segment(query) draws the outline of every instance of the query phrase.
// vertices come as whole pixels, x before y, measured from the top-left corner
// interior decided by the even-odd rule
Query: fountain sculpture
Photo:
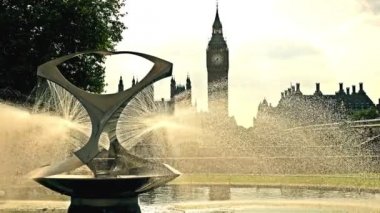
[[[70,157],[63,161],[36,169],[33,173],[33,179],[48,188],[71,197],[71,202],[68,212],[140,212],[137,198],[139,194],[156,188],[177,177],[180,173],[168,165],[151,161],[132,155],[119,143],[116,133],[117,122],[123,109],[134,96],[147,86],[163,78],[170,76],[172,71],[172,63],[147,54],[125,51],[116,52],[102,51],[86,51],[72,54],[55,59],[43,64],[38,67],[37,75],[43,79],[56,83],[76,97],[86,110],[91,120],[92,132],[88,142]],[[71,83],[62,75],[57,66],[72,58],[88,53],[105,55],[126,54],[136,55],[151,61],[154,65],[144,79],[128,90],[113,94],[102,95],[89,93],[77,87]],[[85,164],[93,172],[94,176],[76,175],[67,175],[61,174],[75,169]],[[99,140],[102,133],[107,133],[111,145],[106,149],[99,146]]]

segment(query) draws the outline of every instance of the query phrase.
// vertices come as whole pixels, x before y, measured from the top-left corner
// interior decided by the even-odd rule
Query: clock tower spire
[[[229,58],[229,52],[228,47],[223,35],[223,30],[219,15],[219,8],[217,2],[216,9],[216,13],[213,25],[212,26],[212,36],[208,44],[206,52],[207,57],[206,62],[207,62],[208,82],[208,95],[209,111],[213,112],[217,111],[229,114],[228,113],[228,80]],[[218,87],[218,91],[215,90],[215,87]]]

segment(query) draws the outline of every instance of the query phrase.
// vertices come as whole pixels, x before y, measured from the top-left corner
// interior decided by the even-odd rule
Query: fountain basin
[[[71,197],[92,198],[111,198],[130,197],[134,197],[141,193],[142,193],[157,187],[157,186],[170,181],[179,176],[179,174],[175,174],[171,175],[125,175],[114,177],[109,177],[95,178],[89,175],[56,175],[45,177],[34,178],[35,181],[48,188],[60,193]]]
[[[90,212],[112,212],[116,213],[120,212],[132,212],[137,213],[141,212],[138,202],[138,194],[154,189],[171,180],[179,176],[179,174],[174,174],[172,175],[123,175],[115,177],[107,177],[95,178],[89,175],[55,175],[51,176],[34,178],[35,181],[48,188],[60,193],[71,197],[71,202],[68,211],[69,213]]]
[[[106,51],[85,51],[64,56],[49,61],[39,66],[36,74],[43,79],[57,84],[76,97],[86,110],[91,121],[92,127],[91,134],[86,144],[75,152],[73,156],[57,163],[37,169],[32,176],[35,181],[48,188],[60,193],[71,197],[71,204],[68,212],[139,212],[137,195],[144,192],[154,189],[179,176],[178,172],[167,165],[146,160],[132,154],[119,143],[116,132],[117,123],[123,110],[131,100],[135,96],[145,88],[155,82],[171,75],[172,71],[172,63],[146,54],[127,51],[112,52]],[[145,77],[138,83],[129,89],[113,94],[93,94],[78,88],[65,78],[57,66],[72,58],[88,53],[93,53],[102,55],[127,54],[137,55],[154,63],[154,65]],[[94,173],[94,176],[68,175],[57,175],[76,169],[84,164]],[[107,133],[110,145],[108,149],[98,146],[102,133]]]

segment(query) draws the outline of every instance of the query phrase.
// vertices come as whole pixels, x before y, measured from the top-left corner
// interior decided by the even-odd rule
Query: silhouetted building
[[[186,90],[191,90],[192,86],[191,85],[191,81],[189,75],[187,75],[186,84]]]
[[[189,78],[188,76],[186,82],[188,83],[185,83],[190,85],[189,88],[186,84],[186,86],[179,84],[177,84],[175,79],[172,76],[170,87],[170,98],[173,99],[178,95],[187,90],[191,90],[191,82]]]
[[[212,28],[212,36],[210,40],[206,51],[207,59],[208,85],[208,98],[209,112],[213,113],[217,111],[228,115],[228,81],[229,59],[229,52],[228,47],[223,35],[222,25],[219,17],[218,6],[217,4],[215,19]]]
[[[273,107],[264,99],[259,105],[256,120],[264,120],[263,117],[268,120],[269,117],[280,117],[294,123],[294,125],[309,124],[333,122],[347,119],[348,116],[356,111],[369,109],[375,107],[375,105],[365,92],[363,87],[363,83],[359,83],[359,91],[356,91],[356,86],[352,85],[352,92],[350,92],[350,88],[346,88],[344,92],[343,82],[339,84],[339,89],[334,95],[327,94],[323,94],[320,87],[320,83],[316,83],[316,87],[315,92],[311,95],[304,95],[301,91],[299,82],[295,87],[292,86],[281,93],[281,98],[277,106]]]
[[[135,86],[136,83],[134,75],[132,81],[132,86]]]
[[[162,112],[169,113],[174,113],[176,103],[181,102],[187,106],[191,106],[191,80],[189,76],[190,75],[187,75],[186,82],[186,86],[179,84],[177,84],[175,79],[172,76],[170,87],[170,99],[169,101],[165,101],[162,97],[160,101],[155,101],[154,98],[154,89],[153,85],[150,85],[144,89],[144,94],[145,94],[143,98],[147,99],[151,99],[152,100],[147,100],[143,102],[152,104],[156,105],[154,110],[158,110]],[[119,81],[118,88],[118,92],[124,91],[124,86],[122,77],[121,76]],[[138,82],[138,81],[133,75],[132,83],[132,87],[135,86]]]
[[[121,75],[120,78],[118,86],[118,92],[120,92],[124,91],[124,87],[122,77]]]

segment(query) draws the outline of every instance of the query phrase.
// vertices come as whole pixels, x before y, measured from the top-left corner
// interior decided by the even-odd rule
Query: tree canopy
[[[351,115],[350,116],[351,120],[359,120],[374,119],[379,117],[379,113],[375,107],[371,107],[371,108],[359,110],[353,111]]]
[[[84,0],[1,0],[0,6],[0,89],[9,89],[16,90],[26,95],[30,94],[37,82],[36,70],[37,66],[56,57],[79,51],[90,50],[113,50],[114,46],[122,39],[122,32],[126,28],[121,20],[124,15],[121,10],[124,6],[126,0],[100,0],[96,1]],[[76,85],[91,92],[101,93],[105,85],[104,78],[105,69],[103,65],[104,57],[96,55],[89,55],[73,59],[59,68],[67,79]]]

